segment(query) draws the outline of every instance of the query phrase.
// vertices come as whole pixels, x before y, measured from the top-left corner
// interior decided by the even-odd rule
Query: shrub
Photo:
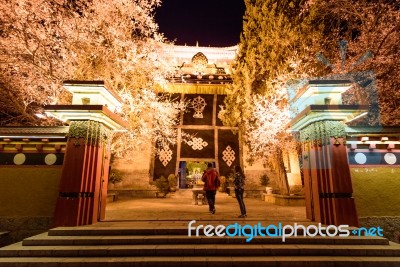
[[[167,193],[169,190],[169,184],[167,180],[164,176],[159,177],[161,178],[156,179],[155,184],[155,185],[159,191],[160,192]]]
[[[234,173],[229,173],[227,181],[227,183],[229,187],[234,186],[233,184],[234,178]]]
[[[221,181],[219,191],[221,192],[225,192],[227,191],[228,183],[228,179],[224,176],[220,176],[220,183]]]
[[[175,188],[177,185],[177,178],[175,174],[170,174],[168,177],[168,182],[170,189]]]
[[[269,176],[268,178],[267,174],[262,174],[264,175],[260,176],[259,180],[261,185],[263,186],[267,186],[269,183]]]
[[[111,170],[109,177],[108,182],[114,184],[122,181],[123,179],[123,177],[120,171],[116,170]]]
[[[304,189],[302,185],[294,185],[290,187],[290,192],[288,193],[295,195],[304,195]]]

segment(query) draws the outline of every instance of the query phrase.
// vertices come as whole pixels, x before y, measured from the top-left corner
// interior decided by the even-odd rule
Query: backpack
[[[208,181],[212,181],[213,177],[214,179],[214,184],[215,182],[214,186],[217,188],[220,187],[220,180],[218,174],[218,173],[214,168],[213,172],[209,173],[210,172],[206,172],[205,171],[204,176],[206,176],[205,183],[205,187],[208,187]],[[214,176],[209,176],[212,175]]]

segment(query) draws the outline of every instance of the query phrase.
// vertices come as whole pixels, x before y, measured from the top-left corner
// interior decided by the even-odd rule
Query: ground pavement
[[[211,215],[208,211],[208,205],[193,205],[192,192],[190,189],[179,189],[176,193],[168,194],[166,198],[123,199],[106,204],[106,221],[144,220],[191,221],[189,220],[216,221],[233,221],[238,220],[237,216],[240,215],[240,209],[236,199],[224,193],[218,192],[216,196],[216,213]],[[248,216],[245,220],[251,221],[296,222],[303,222],[307,221],[305,214],[305,207],[286,207],[270,204],[255,198],[244,198]]]

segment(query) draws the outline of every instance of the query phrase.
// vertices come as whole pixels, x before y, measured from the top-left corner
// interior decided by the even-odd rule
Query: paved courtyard
[[[170,194],[165,198],[121,199],[115,202],[107,203],[106,214],[106,221],[136,221],[149,220],[178,221],[198,220],[199,221],[234,221],[239,219],[237,217],[240,213],[239,206],[236,199],[224,193],[217,193],[216,198],[216,214],[211,215],[208,211],[208,205],[193,205],[192,192],[190,189],[182,189],[173,194]],[[245,198],[245,202],[248,216],[245,220],[251,221],[298,222],[307,222],[305,214],[305,207],[286,207],[270,204],[265,202],[260,199],[250,198]]]

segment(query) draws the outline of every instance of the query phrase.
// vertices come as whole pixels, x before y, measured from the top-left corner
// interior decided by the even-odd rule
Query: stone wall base
[[[393,242],[400,243],[400,216],[373,216],[369,217],[359,217],[360,228],[361,227],[367,227],[365,228],[374,227],[378,227],[378,226],[383,229],[383,236]]]
[[[0,219],[0,232],[9,232],[8,234],[3,236],[1,241],[3,246],[22,241],[24,239],[47,231],[51,228],[52,222],[53,217],[6,217],[2,216]]]

